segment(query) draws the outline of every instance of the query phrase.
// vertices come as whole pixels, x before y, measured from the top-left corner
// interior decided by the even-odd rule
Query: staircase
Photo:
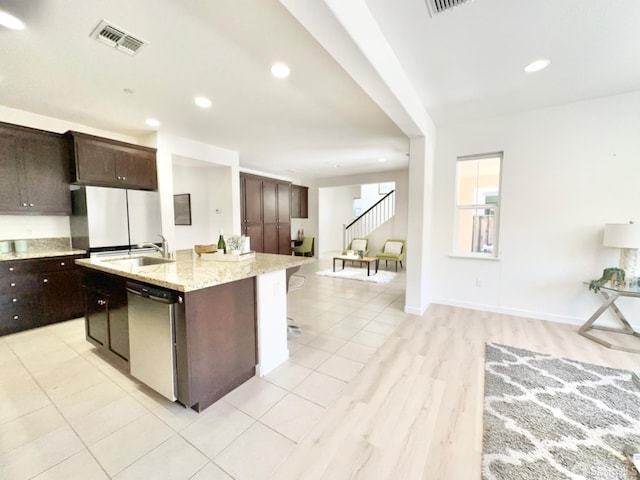
[[[393,190],[348,225],[343,225],[343,249],[346,249],[354,238],[365,238],[372,232],[389,220],[395,215],[395,190]]]

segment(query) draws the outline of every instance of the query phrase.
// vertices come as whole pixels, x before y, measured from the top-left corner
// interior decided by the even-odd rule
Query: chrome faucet
[[[139,248],[149,247],[153,248],[161,254],[163,258],[169,258],[168,242],[164,236],[160,234],[157,235],[162,238],[162,247],[160,247],[153,243],[143,243],[138,245]]]

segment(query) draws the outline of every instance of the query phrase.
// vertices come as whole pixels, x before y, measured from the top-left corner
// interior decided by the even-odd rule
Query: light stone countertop
[[[256,253],[255,258],[238,262],[224,262],[212,260],[203,260],[192,250],[178,250],[174,262],[156,265],[140,266],[119,266],[112,263],[113,257],[107,259],[89,258],[76,260],[77,264],[84,267],[179,291],[186,292],[197,290],[256,276],[262,274],[286,269],[314,262],[314,258],[306,257]]]
[[[8,261],[21,260],[36,259],[49,257],[53,257],[75,255],[82,255],[86,254],[86,250],[72,249],[67,249],[65,250],[56,250],[28,251],[25,253],[17,253],[13,252],[7,253],[0,253],[0,262]]]

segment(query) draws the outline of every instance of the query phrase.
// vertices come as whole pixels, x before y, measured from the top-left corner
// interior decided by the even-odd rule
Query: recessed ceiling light
[[[537,72],[547,67],[550,63],[551,62],[547,59],[539,59],[527,65],[524,69],[525,72],[530,73]]]
[[[379,157],[378,162],[383,163],[381,162],[385,162],[388,160],[385,158],[380,158]]]
[[[272,65],[271,70],[272,75],[278,78],[287,78],[290,74],[290,69],[286,64],[279,62]]]
[[[205,97],[201,96],[195,98],[195,101],[194,99],[196,105],[202,108],[210,108],[212,104],[211,100]]]
[[[145,122],[148,126],[156,128],[160,126],[161,125],[160,121],[154,118],[147,118]]]
[[[0,25],[4,26],[10,29],[17,30],[21,30],[25,29],[25,24],[21,20],[14,16],[6,12],[0,11]]]

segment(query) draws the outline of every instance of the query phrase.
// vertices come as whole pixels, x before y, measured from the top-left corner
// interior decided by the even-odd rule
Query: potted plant
[[[246,237],[238,235],[232,235],[226,240],[227,250],[230,254],[236,255],[240,255],[245,243]]]

